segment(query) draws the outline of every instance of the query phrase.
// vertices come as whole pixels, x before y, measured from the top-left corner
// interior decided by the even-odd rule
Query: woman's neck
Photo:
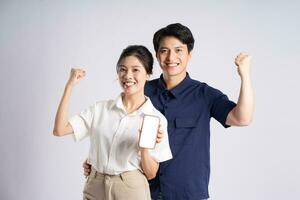
[[[128,114],[133,112],[135,111],[145,103],[146,99],[146,96],[145,98],[144,93],[140,93],[142,94],[128,95],[123,95],[122,98],[123,104],[125,109]]]

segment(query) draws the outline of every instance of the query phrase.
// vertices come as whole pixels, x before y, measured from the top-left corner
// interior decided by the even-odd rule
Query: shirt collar
[[[120,109],[125,112],[126,111],[122,101],[122,94],[119,94],[117,98],[114,100],[114,104],[116,108]]]
[[[153,109],[154,107],[149,97],[145,96],[146,100],[136,112],[139,114],[146,114],[151,115],[153,113]],[[126,113],[126,109],[125,109],[122,99],[122,93],[114,100],[114,104],[113,105],[117,108],[121,110],[125,113]]]
[[[159,83],[158,85],[160,90],[163,90],[168,91],[175,97],[176,97],[186,90],[189,86],[191,86],[193,82],[188,73],[186,73],[186,76],[183,81],[182,81],[175,87],[170,90],[167,89],[166,84],[163,78],[163,75],[161,75],[159,79]]]

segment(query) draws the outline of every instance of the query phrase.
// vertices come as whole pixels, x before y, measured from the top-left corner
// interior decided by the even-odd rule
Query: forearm
[[[72,132],[70,125],[68,125],[68,113],[70,101],[71,94],[73,89],[73,87],[68,84],[65,87],[64,92],[62,97],[56,114],[54,127],[53,134],[57,136],[60,136],[68,134]]]
[[[148,149],[142,149],[141,152],[141,164],[143,171],[145,174],[148,180],[154,179],[158,170],[159,164],[150,154]]]
[[[241,76],[241,85],[240,92],[236,107],[232,110],[232,114],[234,115],[234,119],[237,121],[237,125],[247,125],[251,122],[253,114],[254,104],[254,94],[251,81],[250,75],[246,75],[248,76]]]

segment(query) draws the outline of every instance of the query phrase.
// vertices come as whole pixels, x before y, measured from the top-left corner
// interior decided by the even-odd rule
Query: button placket
[[[120,135],[125,128],[125,127],[127,120],[127,116],[125,116],[121,118],[119,126],[117,129],[117,130],[113,137],[111,145],[109,152],[109,155],[106,169],[107,169],[108,172],[112,172],[113,174],[113,168],[110,167],[111,163],[112,155],[114,155],[116,151],[116,144],[115,144],[118,137],[118,135]]]
[[[169,90],[168,92],[167,90],[163,92],[162,95],[163,99],[162,97],[163,101],[163,111],[164,113],[162,114],[167,115],[168,103],[170,99],[170,95]]]

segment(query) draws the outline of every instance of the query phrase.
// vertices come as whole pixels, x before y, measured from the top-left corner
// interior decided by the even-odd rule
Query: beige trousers
[[[131,171],[125,172],[119,175],[106,175],[98,172],[92,167],[92,171],[87,180],[85,186],[83,193],[83,199],[86,200],[151,200],[149,187],[148,182],[144,174],[143,174],[138,170]]]

